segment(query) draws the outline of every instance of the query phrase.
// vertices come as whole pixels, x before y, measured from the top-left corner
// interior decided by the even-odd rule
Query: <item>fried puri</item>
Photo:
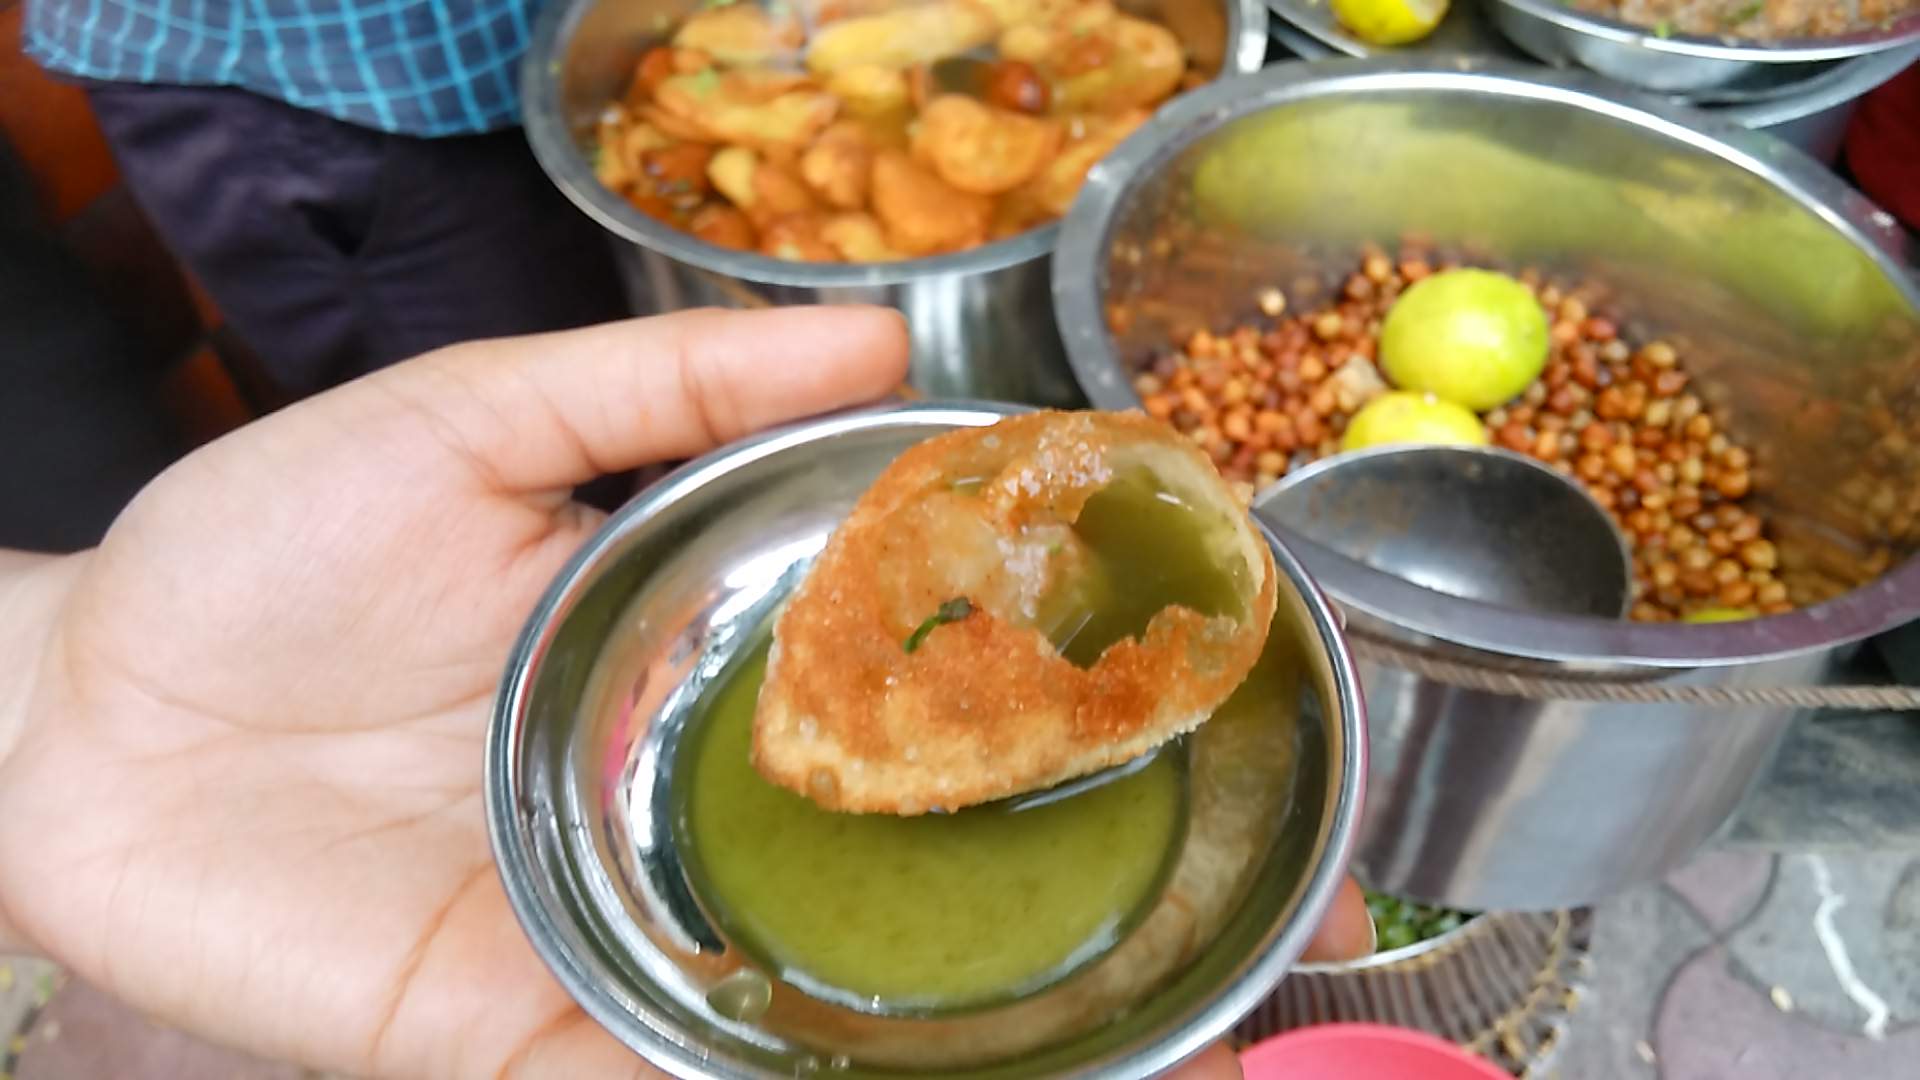
[[[1277,581],[1270,551],[1206,456],[1170,428],[1137,413],[1047,412],[944,434],[909,449],[881,474],[833,536],[779,619],[753,726],[752,763],[765,778],[837,811],[910,815],[957,808],[1030,792],[1131,760],[1202,723],[1243,680],[1262,651],[1276,603]],[[1084,668],[1062,655],[1048,635],[1048,613],[1098,569],[1102,558],[1074,529],[1090,499],[1120,478],[1150,477],[1155,496],[1194,510],[1198,557],[1211,560],[1233,584],[1226,608],[1208,615],[1177,603],[1156,610],[1139,633],[1115,641]]]

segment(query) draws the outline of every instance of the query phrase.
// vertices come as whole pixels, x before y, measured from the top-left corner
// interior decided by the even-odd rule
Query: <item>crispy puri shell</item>
[[[1243,680],[1262,651],[1276,603],[1277,580],[1270,552],[1209,460],[1173,430],[1140,414],[1032,413],[935,437],[908,450],[881,474],[837,531],[781,616],[753,725],[753,764],[763,776],[832,810],[910,815],[971,805],[1042,788],[1129,760],[1203,722]],[[1125,469],[1147,466],[1166,488],[1217,521],[1206,541],[1218,560],[1243,560],[1244,615],[1207,617],[1183,607],[1162,608],[1139,638],[1117,641],[1087,670],[1062,658],[1031,620],[1046,571],[1035,568],[1027,539],[1070,526],[1089,497]],[[903,645],[930,613],[955,596],[968,596],[973,611],[928,633],[911,653]],[[976,495],[954,495],[961,480],[980,480]]]

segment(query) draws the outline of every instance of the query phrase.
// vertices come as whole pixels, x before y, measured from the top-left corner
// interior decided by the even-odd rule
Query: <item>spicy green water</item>
[[[680,826],[697,890],[730,937],[787,981],[820,996],[869,1007],[923,1009],[956,1007],[1018,995],[1050,984],[1106,951],[1157,898],[1164,872],[1179,849],[1188,801],[1182,746],[1169,746],[1143,765],[1087,784],[951,813],[907,817],[832,813],[760,777],[749,761],[753,711],[766,667],[765,640],[715,685],[676,766]],[[1094,553],[1095,569],[1050,596],[1042,620],[1068,660],[1087,666],[1113,641],[1140,632],[1154,612],[1176,602],[1208,614],[1238,611],[1239,583],[1206,554],[1205,535],[1219,523],[1169,494],[1145,472],[1120,478],[1089,501],[1075,530]]]
[[[1141,633],[1154,615],[1168,605],[1179,604],[1207,616],[1243,616],[1248,567],[1225,567],[1209,552],[1208,537],[1237,525],[1216,517],[1215,512],[1192,505],[1165,489],[1148,469],[1137,469],[1121,474],[1086,502],[1073,530],[1095,556],[1091,571],[1059,588],[1043,602],[1041,620],[1056,648],[1077,667],[1091,667],[1110,644]]]
[[[1173,754],[1163,754],[1143,770],[1057,802],[1023,808],[1016,802],[919,817],[833,813],[761,778],[748,761],[752,713],[765,665],[764,643],[719,691],[693,754],[686,812],[698,886],[731,936],[788,980],[822,996],[855,998],[900,1007],[956,1005],[1016,993],[1090,957],[1115,940],[1154,887],[1177,838],[1182,803],[1180,767]]]

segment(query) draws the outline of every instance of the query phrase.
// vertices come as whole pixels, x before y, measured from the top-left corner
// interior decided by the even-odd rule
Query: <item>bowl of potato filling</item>
[[[1058,226],[1090,167],[1174,96],[1217,78],[1257,70],[1265,53],[1266,11],[1258,0],[746,0],[734,2],[573,0],[549,6],[536,28],[522,78],[527,130],[535,153],[558,187],[614,236],[631,295],[642,310],[856,301],[889,304],[910,314],[914,333],[913,385],[928,393],[1068,406],[1082,401],[1066,366],[1047,297],[1048,263]]]

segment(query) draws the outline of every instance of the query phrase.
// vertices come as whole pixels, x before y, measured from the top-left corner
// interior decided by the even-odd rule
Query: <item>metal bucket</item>
[[[705,691],[743,654],[862,492],[902,450],[943,431],[989,425],[1017,408],[962,404],[878,409],[809,421],[710,453],[653,486],[615,514],[573,559],[536,608],[511,657],[488,736],[486,798],[490,829],[507,895],[537,951],[588,1014],[652,1063],[682,1078],[879,1077],[917,1076],[1143,1078],[1157,1074],[1222,1037],[1269,993],[1304,947],[1341,886],[1359,812],[1366,740],[1357,680],[1330,608],[1285,549],[1272,543],[1281,588],[1273,639],[1291,649],[1293,689],[1275,707],[1297,711],[1291,750],[1212,742],[1204,725],[1189,744],[1190,815],[1163,888],[1136,927],[1071,976],[1015,997],[948,1011],[882,1011],[810,994],[731,935],[687,872],[690,853],[675,826],[674,761]],[[745,977],[764,995],[751,1016],[720,999]],[[1264,790],[1285,799],[1283,812],[1253,823],[1243,816]]]
[[[1408,230],[1485,255],[1608,282],[1619,310],[1685,345],[1696,388],[1756,456],[1762,509],[1773,523],[1783,560],[1835,598],[1780,617],[1710,626],[1660,625],[1524,613],[1433,593],[1288,535],[1312,575],[1347,612],[1350,631],[1459,658],[1552,674],[1583,673],[1679,684],[1789,685],[1823,681],[1843,646],[1920,616],[1920,563],[1905,561],[1920,535],[1920,433],[1914,423],[1920,300],[1882,216],[1817,164],[1777,141],[1597,79],[1461,58],[1432,64],[1360,61],[1288,65],[1178,101],[1097,168],[1062,231],[1054,293],[1074,371],[1097,407],[1136,407],[1130,376],[1186,333],[1255,317],[1259,289],[1320,274],[1367,243],[1393,244]],[[1372,722],[1373,767],[1358,863],[1380,890],[1466,909],[1543,909],[1586,904],[1677,867],[1729,818],[1796,714],[1786,709],[1743,712],[1530,700],[1440,686],[1387,665],[1362,664]]]
[[[525,126],[536,157],[561,190],[616,238],[616,253],[635,311],[651,313],[701,306],[746,307],[817,303],[871,303],[896,307],[909,318],[913,348],[910,384],[927,396],[989,399],[1068,407],[1084,403],[1065,363],[1048,294],[1048,259],[1059,230],[1052,224],[966,252],[883,264],[819,264],[788,261],[715,247],[647,216],[598,183],[584,148],[604,105],[621,97],[641,55],[705,0],[562,0],[547,6],[537,21],[521,76]],[[1124,0],[1118,6],[1157,17],[1181,36],[1199,70],[1232,74],[1258,70],[1266,49],[1267,14],[1261,0]]]

